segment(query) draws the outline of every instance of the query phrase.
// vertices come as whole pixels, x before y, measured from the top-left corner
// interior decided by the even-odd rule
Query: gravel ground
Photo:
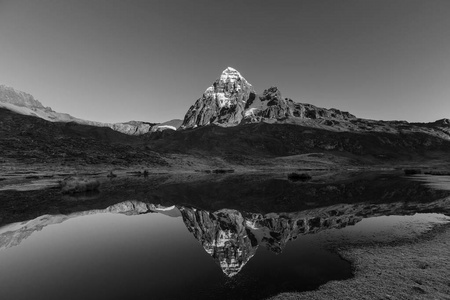
[[[341,281],[334,281],[321,286],[318,290],[300,293],[284,293],[271,298],[273,300],[304,299],[439,299],[450,299],[450,224],[437,226],[431,231],[412,240],[384,244],[361,245],[338,250],[342,256],[353,263],[355,275],[352,279]]]

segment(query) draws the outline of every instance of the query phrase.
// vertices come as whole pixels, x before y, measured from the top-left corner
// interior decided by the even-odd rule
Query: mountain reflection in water
[[[273,213],[264,215],[253,213],[243,214],[236,210],[223,209],[214,213],[193,208],[179,207],[185,223],[188,229],[202,245],[206,251],[211,255],[227,276],[231,277],[237,274],[242,268],[255,254],[258,247],[262,246],[277,254],[282,252],[288,241],[296,239],[298,235],[318,232],[325,229],[334,228],[341,228],[349,225],[353,225],[362,219],[353,215],[341,215],[335,210],[320,212],[320,215],[307,215],[313,212],[301,212],[285,214],[279,214]]]
[[[58,199],[61,208],[59,213],[54,213],[54,202],[43,203],[39,210],[41,215],[28,221],[15,222],[0,227],[0,262],[4,267],[7,257],[18,256],[9,250],[14,246],[25,250],[38,242],[31,237],[37,232],[45,233],[48,228],[66,227],[50,225],[71,223],[66,221],[113,214],[141,217],[147,214],[151,221],[156,216],[167,215],[169,221],[155,223],[148,228],[149,232],[157,231],[164,240],[172,240],[170,254],[180,246],[177,260],[164,254],[165,260],[148,262],[148,267],[155,272],[167,272],[156,268],[155,264],[176,263],[182,269],[182,257],[192,261],[201,274],[193,275],[193,270],[174,269],[173,281],[182,283],[190,278],[189,289],[173,287],[172,298],[259,299],[284,291],[313,289],[327,281],[348,278],[351,274],[351,266],[336,255],[323,250],[313,239],[321,233],[333,233],[332,229],[342,232],[349,228],[356,228],[366,220],[382,216],[409,216],[419,213],[432,213],[450,214],[450,192],[431,189],[418,182],[396,177],[388,178],[381,176],[369,180],[357,178],[348,182],[295,184],[270,179],[271,186],[260,181],[255,192],[246,198],[236,198],[237,194],[241,195],[249,192],[248,188],[228,194],[228,208],[220,195],[225,184],[236,182],[234,178],[229,178],[211,190],[214,183],[167,183],[151,190],[140,191],[141,185],[126,190],[128,198],[140,199],[117,202],[115,194],[125,199],[119,188],[112,193],[103,191],[93,199],[82,201]],[[197,255],[192,245],[187,246],[186,234],[193,235],[225,275],[226,281],[209,269],[208,263]],[[153,253],[160,239],[146,241],[138,256],[146,267],[146,253]],[[116,221],[102,226],[109,226],[108,233],[120,242],[122,230]],[[31,210],[10,211],[12,217],[21,219],[34,214]],[[169,290],[159,292],[153,291],[154,299],[167,299]],[[9,272],[6,266],[0,273],[0,279],[7,280]],[[76,258],[77,253],[67,254],[67,259],[91,260],[87,257]],[[133,225],[145,231],[146,222]],[[32,196],[23,192],[18,194],[26,198]],[[255,182],[247,182],[247,186],[254,187]],[[173,195],[178,195],[178,204],[174,199]],[[94,227],[88,230],[94,232],[99,229]],[[134,238],[127,232],[126,239]],[[80,247],[74,242],[69,247]],[[210,201],[206,201],[207,194],[211,196]],[[261,202],[255,203],[259,194]],[[56,196],[50,193],[48,200]],[[275,210],[278,206],[287,210]],[[155,204],[149,200],[160,200]],[[87,231],[78,235],[89,235]],[[15,280],[23,280],[19,275]],[[128,249],[132,254],[136,250]],[[88,243],[96,243],[95,239]],[[33,250],[33,255],[39,254]]]
[[[45,215],[27,222],[11,224],[0,228],[0,249],[16,246],[36,231],[41,231],[45,226],[61,223],[71,218],[102,213],[117,213],[131,216],[152,213],[159,213],[173,217],[181,216],[186,227],[202,245],[206,252],[210,254],[225,274],[229,277],[236,275],[255,254],[259,245],[277,254],[281,253],[289,241],[294,240],[300,235],[317,233],[329,229],[338,229],[353,225],[365,218],[388,215],[409,215],[414,208],[414,212],[447,211],[450,206],[450,198],[447,198],[427,203],[391,203],[386,205],[368,206],[364,204],[354,205],[347,205],[343,204],[317,209],[306,210],[298,212],[261,214],[255,213],[242,213],[236,210],[224,209],[215,212],[211,212],[190,207],[178,206],[167,207],[135,201],[127,201],[113,205],[103,210],[95,210],[76,213],[69,215]]]

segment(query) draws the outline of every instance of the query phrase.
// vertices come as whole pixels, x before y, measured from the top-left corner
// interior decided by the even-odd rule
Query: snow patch
[[[249,108],[251,109],[246,110],[244,114],[246,118],[247,117],[254,116],[255,114],[258,110],[257,108]]]
[[[157,125],[158,130],[159,129],[164,129],[162,130],[167,129],[175,130],[177,129],[173,126],[169,125]]]
[[[174,209],[175,208],[174,204],[173,206],[167,207],[156,207],[155,210],[160,211],[169,211]]]

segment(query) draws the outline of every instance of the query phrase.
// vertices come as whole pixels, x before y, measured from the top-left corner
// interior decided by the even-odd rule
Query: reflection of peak
[[[192,208],[180,207],[183,220],[188,229],[203,246],[206,252],[210,254],[226,275],[230,277],[236,275],[256,252],[259,244],[276,253],[281,253],[287,242],[296,238],[300,235],[317,232],[332,228],[340,228],[357,223],[362,219],[351,214],[338,213],[333,208],[329,211],[313,210],[294,213],[284,213],[280,214],[272,213],[264,215],[258,214],[248,214],[244,217],[241,213],[235,210],[225,209],[214,212],[209,212]]]
[[[212,213],[205,211],[181,207],[180,210],[184,221],[188,229],[200,242],[204,248],[214,259],[220,266],[225,274],[230,277],[236,275],[254,254],[257,247],[256,240],[251,231],[246,228],[244,218],[238,211],[225,209]]]

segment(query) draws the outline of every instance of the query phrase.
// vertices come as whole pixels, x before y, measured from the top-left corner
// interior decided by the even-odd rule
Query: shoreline
[[[450,222],[442,225],[437,225],[431,230],[412,239],[385,243],[376,243],[344,246],[335,250],[342,258],[351,262],[354,270],[354,276],[347,280],[327,282],[316,290],[304,292],[287,292],[269,298],[270,300],[331,299],[450,299]]]

